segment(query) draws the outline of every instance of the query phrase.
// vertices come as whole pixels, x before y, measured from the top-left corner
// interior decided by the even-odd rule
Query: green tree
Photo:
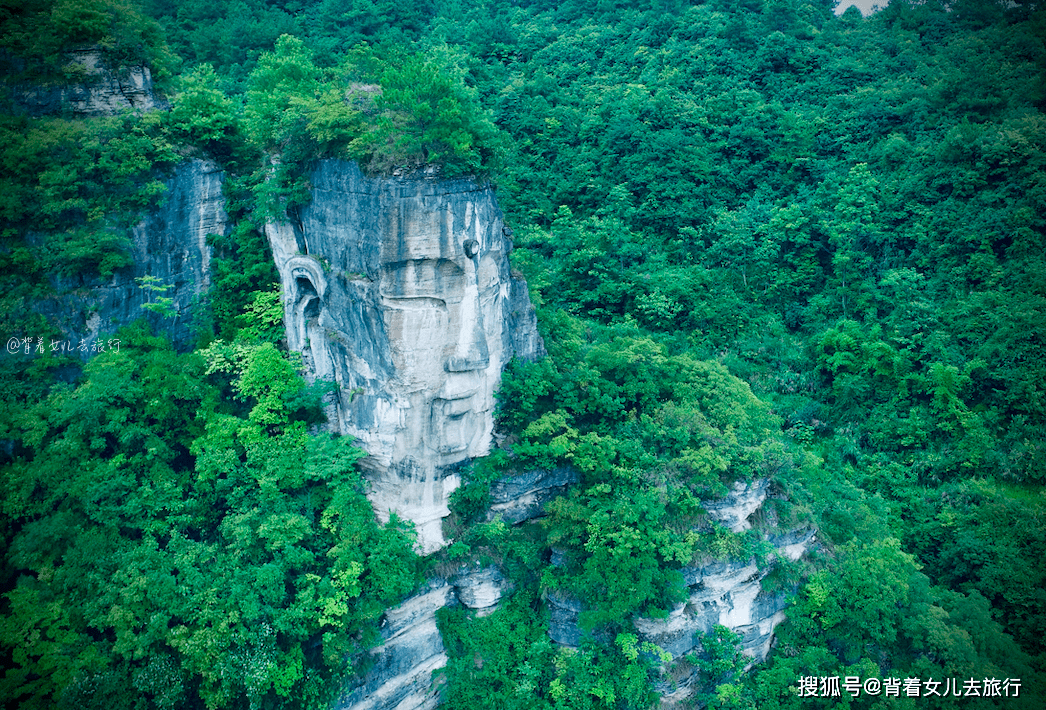
[[[12,664],[3,677],[3,697],[26,707],[117,705],[171,707],[325,706],[362,651],[377,640],[377,621],[384,609],[412,590],[417,580],[410,529],[394,518],[386,527],[377,525],[354,464],[363,454],[346,440],[306,433],[311,402],[295,367],[269,343],[214,344],[203,354],[175,355],[169,345],[138,332],[124,332],[122,349],[90,360],[84,383],[41,402],[38,425],[21,433],[28,456],[3,468],[5,527],[18,523],[6,561],[10,576],[0,636]],[[230,385],[240,405],[223,404],[222,387]]]
[[[255,143],[267,150],[279,152],[290,138],[292,129],[299,128],[298,123],[302,117],[302,102],[315,98],[320,89],[322,76],[320,69],[313,62],[312,54],[300,39],[289,35],[283,35],[277,40],[274,52],[263,54],[252,74],[248,86],[244,116],[249,135]]]
[[[831,225],[829,229],[829,243],[833,249],[832,264],[837,293],[844,318],[849,318],[851,313],[867,309],[866,281],[872,261],[871,253],[880,239],[877,227],[878,220],[877,193],[878,183],[871,174],[866,164],[858,164],[851,169],[846,182],[838,194]]]
[[[179,89],[168,117],[172,137],[179,141],[199,146],[215,157],[219,162],[242,168],[245,161],[250,159],[236,103],[222,92],[219,78],[211,65],[205,64],[178,79]]]
[[[475,92],[467,88],[452,67],[415,55],[387,67],[380,76],[381,93],[376,102],[379,118],[371,138],[372,168],[383,172],[400,165],[415,167],[430,163],[441,163],[448,176],[476,173],[490,168],[499,156],[500,139],[496,128],[477,100]]]

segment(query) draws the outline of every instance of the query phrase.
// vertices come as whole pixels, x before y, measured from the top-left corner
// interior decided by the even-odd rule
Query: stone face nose
[[[444,366],[447,372],[465,372],[486,369],[490,363],[489,349],[487,341],[487,332],[484,326],[483,312],[480,304],[478,283],[476,277],[476,269],[471,264],[465,268],[467,281],[459,308],[459,326],[454,354],[447,359]]]

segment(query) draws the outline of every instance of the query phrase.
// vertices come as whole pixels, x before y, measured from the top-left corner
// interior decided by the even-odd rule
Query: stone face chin
[[[320,162],[312,175],[312,201],[294,212],[285,223],[268,223],[266,231],[281,278],[289,347],[299,352],[313,377],[332,381],[337,385],[329,404],[329,418],[340,433],[356,437],[369,455],[362,463],[370,482],[369,498],[383,521],[392,513],[415,522],[421,551],[427,554],[445,545],[441,527],[450,494],[460,483],[459,464],[489,452],[493,430],[494,393],[503,369],[513,356],[531,360],[544,353],[524,281],[512,276],[507,256],[511,247],[493,191],[469,179],[441,180],[423,176],[367,178],[354,163],[330,160]]]

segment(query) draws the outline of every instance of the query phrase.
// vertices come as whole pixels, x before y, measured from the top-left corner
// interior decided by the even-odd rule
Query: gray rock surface
[[[370,659],[373,663],[363,678],[343,694],[333,707],[348,710],[382,710],[405,709],[429,710],[438,704],[438,696],[432,682],[432,672],[445,666],[448,660],[436,622],[436,613],[439,609],[457,604],[455,588],[446,581],[440,579],[432,582],[418,594],[386,612],[383,621],[381,645],[372,651]]]
[[[370,483],[369,498],[383,521],[393,512],[415,523],[422,552],[429,553],[443,546],[442,519],[449,515],[448,496],[461,484],[458,469],[463,462],[490,452],[493,429],[494,393],[505,365],[514,355],[530,360],[544,353],[525,283],[511,272],[507,256],[511,246],[493,190],[469,179],[441,180],[426,174],[379,178],[365,177],[354,162],[322,160],[311,175],[312,199],[283,222],[267,224],[266,231],[282,281],[289,347],[300,352],[312,377],[334,381],[336,388],[330,404],[330,416],[339,432],[356,437],[369,455],[362,463]]]
[[[544,515],[544,506],[555,497],[564,493],[570,484],[576,483],[579,479],[578,472],[574,468],[559,467],[548,470],[537,469],[501,479],[491,484],[491,503],[488,514],[488,521],[498,517],[510,524],[515,524]]]
[[[564,646],[575,647],[579,645],[583,634],[579,625],[579,617],[584,607],[582,602],[566,594],[558,592],[550,592],[547,597],[547,601],[549,612],[549,636],[555,642]]]
[[[432,673],[446,665],[448,658],[436,623],[436,613],[442,608],[462,605],[482,616],[492,612],[509,586],[498,567],[465,567],[448,579],[438,578],[430,581],[419,593],[386,612],[382,622],[382,643],[370,653],[372,664],[362,678],[356,680],[342,695],[334,705],[335,710],[430,710],[438,705],[438,685],[434,684]]]
[[[215,164],[207,161],[193,160],[178,166],[168,182],[164,204],[145,218],[133,229],[134,265],[126,272],[117,274],[110,283],[97,290],[100,300],[97,320],[92,324],[100,332],[112,332],[118,326],[131,322],[147,312],[143,307],[157,296],[144,288],[135,279],[146,276],[156,277],[159,284],[172,286],[162,295],[173,299],[174,317],[160,319],[159,327],[168,333],[177,347],[188,347],[192,341],[192,300],[205,294],[210,285],[211,248],[207,243],[208,234],[225,234],[229,227],[222,190],[223,174]]]
[[[223,174],[214,163],[192,159],[178,165],[165,183],[166,190],[162,205],[145,216],[131,231],[131,265],[116,272],[110,279],[66,278],[56,282],[56,297],[38,306],[61,327],[68,342],[74,346],[81,341],[91,344],[111,339],[119,328],[145,315],[183,351],[193,344],[193,302],[207,292],[210,284],[211,249],[206,242],[208,233],[224,234],[229,227],[222,194]],[[158,296],[171,298],[174,316],[168,317],[152,313],[144,305],[157,301]],[[136,280],[148,276],[155,277],[157,284],[171,287],[161,293],[147,290]],[[81,354],[86,358],[94,353],[88,351]]]
[[[85,78],[81,83],[57,86],[19,85],[8,88],[15,105],[33,116],[70,113],[76,116],[111,116],[127,111],[146,111],[168,108],[167,102],[154,93],[150,68],[143,66],[126,67],[114,70],[105,65],[102,51],[96,47],[90,47],[66,52],[67,64],[78,65]]]
[[[488,566],[481,568],[470,568],[462,571],[451,580],[457,592],[458,599],[462,605],[477,612],[477,616],[486,616],[493,612],[501,598],[511,589],[511,584],[496,566]]]
[[[728,495],[719,500],[703,502],[703,506],[711,517],[721,523],[733,532],[741,532],[750,528],[749,519],[754,512],[760,508],[767,498],[769,483],[768,479],[764,478],[749,482],[740,481],[734,484]]]

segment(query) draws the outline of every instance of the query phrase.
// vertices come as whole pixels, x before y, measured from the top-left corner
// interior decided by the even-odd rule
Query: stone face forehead
[[[443,196],[391,199],[384,214],[387,218],[381,236],[380,262],[384,264],[426,260],[452,260],[464,257],[464,225],[459,221],[460,217]]]
[[[492,191],[478,186],[471,178],[445,181],[426,178],[368,178],[354,162],[322,161],[312,176],[314,192],[326,196],[301,209],[302,228],[309,253],[324,254],[335,268],[352,273],[363,273],[372,278],[381,278],[389,266],[424,260],[453,261],[460,265],[471,256],[501,250],[503,218]]]

